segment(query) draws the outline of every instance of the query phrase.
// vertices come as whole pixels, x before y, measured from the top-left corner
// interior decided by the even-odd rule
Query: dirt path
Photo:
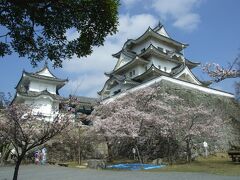
[[[239,176],[221,176],[209,174],[201,173],[180,173],[176,172],[172,173],[154,173],[150,172],[128,171],[121,171],[101,170],[79,169],[74,168],[70,168],[55,166],[46,165],[46,166],[24,165],[20,167],[19,180],[148,180],[146,179],[153,180],[204,180],[239,180],[240,178]],[[0,180],[11,180],[13,172],[13,167],[0,167]]]

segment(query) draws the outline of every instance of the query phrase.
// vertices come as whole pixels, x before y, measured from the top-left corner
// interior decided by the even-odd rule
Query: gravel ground
[[[45,165],[47,166],[25,165],[21,165],[19,173],[19,180],[148,180],[206,180],[239,180],[240,178],[239,176],[223,176],[201,173],[183,173],[175,172],[167,173],[163,172],[159,173],[148,172],[132,171],[122,171],[100,170],[80,169],[74,168],[70,168],[55,166]],[[11,180],[12,178],[14,167],[0,167],[0,180]]]

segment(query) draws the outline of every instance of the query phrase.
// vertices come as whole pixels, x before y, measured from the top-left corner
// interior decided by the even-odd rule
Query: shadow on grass
[[[218,154],[210,156],[207,158],[202,158],[202,157],[197,159],[191,163],[189,164],[176,164],[171,166],[167,166],[166,168],[150,170],[148,171],[161,172],[201,172],[213,174],[221,175],[240,176],[240,163],[235,163],[231,161],[231,160],[226,154],[222,153],[218,153]]]

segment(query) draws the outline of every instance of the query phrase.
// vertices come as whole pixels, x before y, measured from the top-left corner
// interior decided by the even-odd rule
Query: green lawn
[[[221,153],[216,154],[218,155],[212,155],[207,158],[205,158],[201,157],[189,164],[180,164],[170,165],[160,169],[146,170],[143,171],[154,172],[201,172],[215,174],[221,175],[240,176],[240,163],[233,163],[227,154]],[[112,163],[110,164],[125,163],[133,163],[133,160],[125,160],[121,159],[123,160],[116,160]],[[79,166],[77,163],[73,162],[68,162],[70,168],[71,167],[75,167]]]
[[[148,171],[161,172],[201,172],[214,174],[225,175],[229,175],[240,176],[240,163],[233,163],[226,154],[221,153],[220,155],[220,153],[214,156],[210,156],[207,158],[199,158],[193,162],[189,164],[180,164],[164,167],[166,168],[150,170]]]

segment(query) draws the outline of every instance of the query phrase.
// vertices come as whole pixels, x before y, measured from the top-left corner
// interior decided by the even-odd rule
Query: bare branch
[[[230,64],[228,68],[225,68],[219,65],[220,64],[212,63],[208,63],[206,64],[202,67],[203,71],[207,73],[212,79],[212,81],[217,82],[219,82],[228,78],[239,78],[240,76],[240,68],[236,67],[240,62],[240,55],[238,55],[233,62],[233,63]]]
[[[34,114],[31,108],[31,106],[27,106],[22,104],[13,104],[5,109],[0,111],[0,138],[5,137],[14,147],[16,151],[17,155],[17,162],[16,166],[19,166],[26,153],[30,150],[45,143],[58,134],[66,127],[68,126],[70,118],[67,114],[63,115],[63,114],[56,116],[53,121],[46,121],[43,116],[39,116],[39,114]]]
[[[3,35],[0,35],[0,38],[8,36],[10,33],[10,32],[7,33]]]

